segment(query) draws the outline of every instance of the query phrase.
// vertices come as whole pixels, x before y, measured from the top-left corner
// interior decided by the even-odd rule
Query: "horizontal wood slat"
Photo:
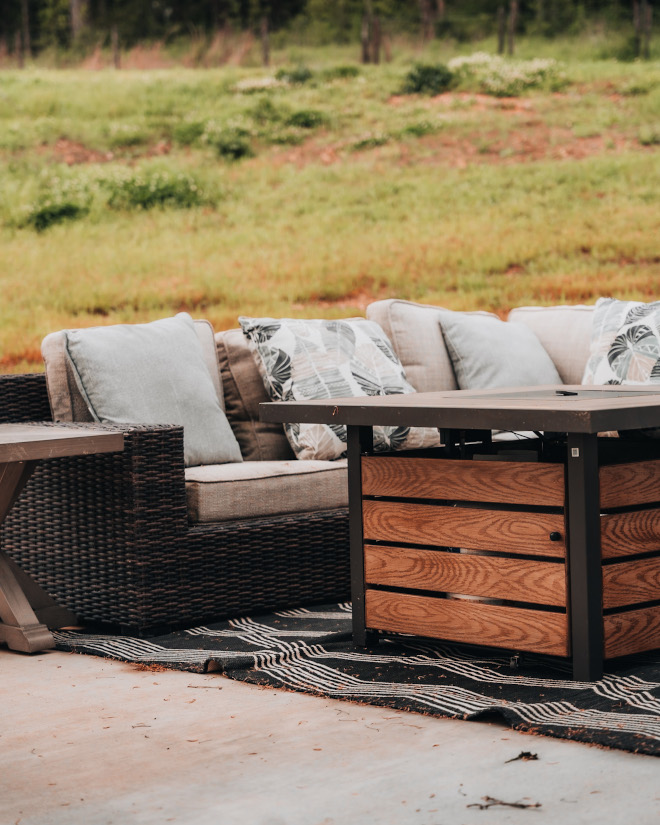
[[[367,545],[365,549],[365,575],[367,583],[397,587],[455,593],[557,606],[566,606],[566,593],[565,566],[561,564],[520,559],[468,555],[429,550]]]
[[[607,615],[604,619],[605,659],[654,649],[660,647],[660,606],[656,606],[627,612]]]
[[[610,465],[601,467],[599,472],[600,484],[600,503],[602,508],[621,507],[660,501],[660,461],[645,461],[633,463]]]
[[[614,564],[603,567],[603,608],[610,608],[650,601],[660,600],[660,558],[633,560]]]
[[[369,456],[362,459],[363,494],[409,498],[423,498],[553,506],[564,507],[564,465],[522,462],[472,461],[459,460]]]
[[[440,598],[366,590],[366,623],[369,628],[404,633],[410,633],[459,642],[472,643],[564,656],[568,655],[567,615],[519,608],[449,600]]]
[[[363,532],[365,541],[383,541],[501,551],[513,553],[559,557],[565,557],[564,522],[562,515],[461,508],[414,503],[364,500],[363,505]],[[550,541],[549,534],[556,531],[562,538],[557,541]]]
[[[601,515],[601,546],[603,559],[612,558],[660,550],[660,509],[650,509],[626,513]]]

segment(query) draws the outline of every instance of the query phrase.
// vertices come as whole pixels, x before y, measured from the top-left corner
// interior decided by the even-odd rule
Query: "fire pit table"
[[[262,403],[261,420],[347,425],[354,641],[362,645],[377,641],[377,631],[401,633],[571,658],[575,680],[596,680],[602,676],[604,660],[660,647],[660,441],[638,438],[631,432],[660,426],[660,387],[554,386]],[[439,428],[443,447],[423,451],[373,453],[372,427],[378,425]],[[492,441],[492,430],[531,433],[519,441]],[[598,436],[611,430],[625,435],[620,438]]]

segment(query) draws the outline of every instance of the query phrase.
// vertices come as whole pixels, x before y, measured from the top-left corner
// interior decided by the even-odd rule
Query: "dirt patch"
[[[270,162],[276,165],[289,164],[302,168],[311,163],[330,165],[369,156],[379,156],[401,165],[425,164],[461,168],[474,164],[507,165],[544,160],[578,160],[606,153],[620,152],[633,146],[640,149],[635,140],[614,132],[604,132],[598,135],[579,137],[569,128],[549,126],[533,114],[526,111],[527,117],[520,120],[511,131],[474,126],[457,134],[447,129],[415,140],[399,141],[393,139],[383,145],[358,152],[353,151],[351,140],[330,144],[312,139],[301,145],[278,151],[270,156]]]
[[[114,159],[114,154],[111,152],[102,152],[90,149],[82,144],[68,139],[61,138],[56,141],[54,145],[41,147],[41,152],[47,152],[52,151],[53,159],[57,162],[61,162],[70,165],[89,163],[102,163],[110,161]]]
[[[516,97],[497,97],[476,93],[453,93],[447,92],[435,96],[417,99],[416,103],[422,107],[427,109],[459,107],[463,109],[468,108],[474,111],[500,110],[512,113],[528,112],[534,109],[533,101],[529,99]],[[410,96],[396,95],[389,99],[389,104],[395,107],[410,101]]]
[[[163,141],[137,151],[133,147],[128,157],[122,152],[105,151],[105,152],[92,149],[81,143],[60,137],[54,144],[47,144],[40,147],[37,151],[43,155],[51,154],[54,162],[65,163],[70,166],[74,165],[96,163],[105,163],[115,160],[123,160],[129,162],[137,157],[155,157],[170,154],[171,146],[169,142]]]

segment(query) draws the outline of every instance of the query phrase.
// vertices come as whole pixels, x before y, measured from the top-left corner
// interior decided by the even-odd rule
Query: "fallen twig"
[[[516,761],[520,760],[525,761],[533,761],[538,760],[538,756],[536,753],[532,753],[528,751],[521,751],[518,756],[512,758],[508,760],[505,760],[505,764]]]
[[[484,804],[480,803],[473,803],[465,806],[469,808],[477,808],[481,810],[485,810],[494,806],[502,806],[520,809],[535,808],[541,808],[541,803],[508,802],[496,799],[489,796],[482,797]]]

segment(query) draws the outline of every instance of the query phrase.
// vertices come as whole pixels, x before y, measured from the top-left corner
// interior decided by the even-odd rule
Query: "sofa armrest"
[[[96,424],[105,429],[124,432],[124,452],[48,460],[40,463],[9,515],[0,533],[3,549],[59,603],[86,620],[130,624],[140,611],[145,591],[166,586],[178,576],[178,546],[187,529],[182,427]],[[145,589],[145,576],[153,579]],[[87,424],[67,425],[83,428]]]
[[[20,423],[32,421],[53,421],[47,392],[45,374],[7,374],[0,376],[0,423]]]

